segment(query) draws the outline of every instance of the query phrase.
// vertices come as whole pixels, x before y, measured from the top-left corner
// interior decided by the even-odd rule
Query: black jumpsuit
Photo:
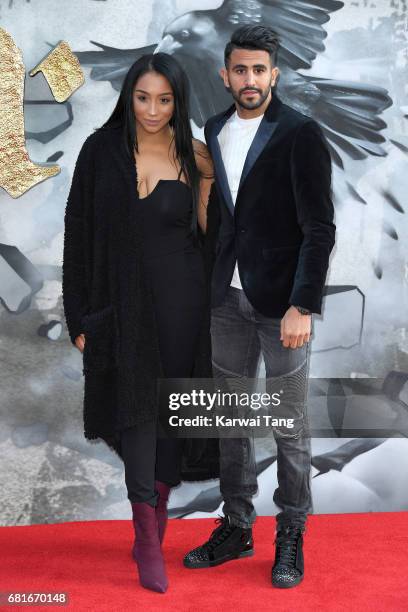
[[[204,263],[202,254],[191,230],[192,198],[191,188],[180,180],[160,180],[152,192],[144,198],[139,198],[137,205],[143,207],[144,229],[144,247],[145,261],[149,275],[157,323],[161,362],[165,378],[187,378],[191,376],[197,344],[205,310],[206,291]],[[154,488],[154,479],[160,480],[173,487],[180,482],[180,470],[182,441],[175,438],[157,436],[157,423],[148,423],[143,425],[127,429],[122,434],[122,451],[125,468],[125,477],[129,501],[134,502],[147,502],[154,506],[157,498]]]

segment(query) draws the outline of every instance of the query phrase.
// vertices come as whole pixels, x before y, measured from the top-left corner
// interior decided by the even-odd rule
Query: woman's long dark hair
[[[164,76],[170,83],[174,97],[174,111],[169,123],[174,132],[175,146],[175,156],[188,183],[192,190],[193,202],[192,229],[195,235],[197,231],[197,212],[199,204],[199,193],[200,175],[195,158],[192,141],[192,132],[189,117],[189,83],[186,74],[175,58],[166,53],[160,52],[156,54],[146,54],[139,58],[130,68],[123,82],[117,103],[109,119],[100,128],[122,127],[125,147],[126,152],[135,164],[133,149],[138,149],[135,118],[133,108],[133,90],[140,77],[149,72],[156,72]]]

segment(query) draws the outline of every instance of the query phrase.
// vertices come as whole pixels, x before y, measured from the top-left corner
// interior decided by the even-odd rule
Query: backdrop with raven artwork
[[[408,186],[407,11],[406,0],[313,0],[0,0],[0,27],[8,32],[22,52],[26,71],[24,98],[25,135],[31,160],[58,163],[62,172],[15,198],[0,190],[0,482],[3,493],[0,503],[1,524],[23,524],[95,518],[126,518],[130,516],[121,461],[102,443],[90,443],[82,437],[82,355],[69,343],[62,310],[61,277],[64,211],[74,164],[83,139],[109,116],[128,68],[142,53],[162,51],[173,54],[186,69],[192,86],[191,113],[194,135],[202,139],[205,119],[232,104],[219,76],[225,44],[234,29],[245,22],[271,24],[281,37],[279,95],[284,102],[317,120],[323,128],[332,152],[337,241],[331,260],[322,317],[316,317],[311,364],[311,380],[308,406],[313,436],[312,487],[315,513],[408,509],[408,426],[407,248],[406,195]],[[27,75],[61,39],[69,43],[85,73],[85,83],[64,103],[56,103],[43,74]],[[184,484],[171,495],[172,516],[192,517],[217,515],[221,502],[218,481]],[[260,490],[255,502],[258,514],[276,514],[271,494],[276,486],[276,449],[273,439],[257,439],[257,458]]]

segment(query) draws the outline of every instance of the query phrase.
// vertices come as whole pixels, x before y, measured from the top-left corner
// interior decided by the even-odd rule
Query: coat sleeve
[[[302,307],[320,315],[323,292],[329,263],[329,257],[335,241],[334,209],[331,194],[331,160],[329,150],[320,127],[315,121],[311,120],[302,124],[297,132],[291,154],[291,174],[298,220],[303,236],[294,282],[289,302],[289,304]]]
[[[86,265],[86,245],[89,240],[87,219],[93,198],[93,186],[94,176],[90,142],[88,137],[83,144],[79,153],[75,166],[65,211],[64,222],[64,237],[62,271],[62,294],[64,311],[68,332],[71,341],[74,345],[76,337],[82,333],[81,326],[81,318],[87,311],[89,307],[89,293],[87,284]]]

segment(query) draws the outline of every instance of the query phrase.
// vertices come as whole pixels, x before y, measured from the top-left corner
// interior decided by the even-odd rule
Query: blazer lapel
[[[281,103],[276,94],[273,94],[272,99],[266,110],[263,118],[260,124],[253,140],[247,154],[240,180],[238,191],[237,198],[242,185],[268,142],[271,138],[277,126],[277,112],[281,104]]]
[[[235,110],[235,105],[232,105],[213,126],[209,135],[209,143],[210,152],[212,156],[215,169],[215,180],[218,185],[219,189],[223,196],[224,201],[232,215],[234,215],[234,204],[232,199],[227,176],[218,140],[218,135],[228,119],[232,115]]]
[[[244,182],[264,148],[271,138],[278,124],[277,118],[278,112],[282,103],[276,94],[274,93],[249,149],[245,161],[240,181],[237,199],[238,200],[239,192]],[[235,211],[234,203],[233,203],[226,173],[218,140],[218,135],[226,122],[236,109],[235,104],[232,104],[213,126],[209,134],[209,141],[208,143],[215,167],[215,179],[227,207],[233,216]]]

